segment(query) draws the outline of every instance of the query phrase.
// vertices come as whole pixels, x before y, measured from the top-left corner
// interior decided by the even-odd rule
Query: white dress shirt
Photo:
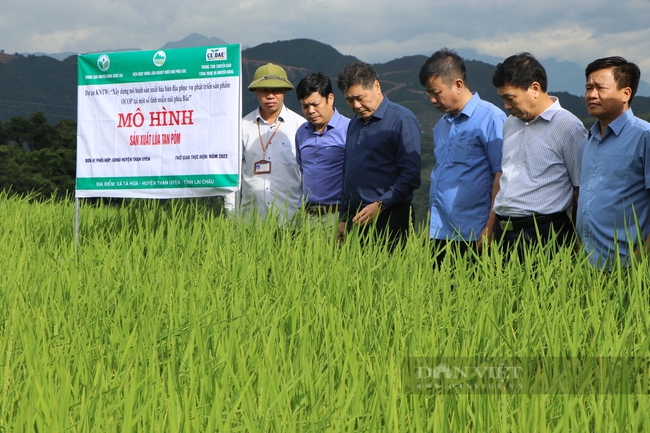
[[[504,124],[502,156],[502,175],[500,179],[500,189],[495,199],[494,210],[498,215],[513,217],[529,216],[533,214],[551,214],[564,211],[571,205],[574,194],[574,186],[579,186],[581,165],[581,148],[587,132],[581,121],[575,116],[561,107],[557,98],[552,96],[553,104],[537,117],[528,123],[510,115]]]
[[[263,120],[260,114],[259,107],[242,119],[242,174],[240,191],[226,196],[226,210],[237,211],[245,215],[257,211],[262,221],[270,211],[277,212],[283,223],[291,219],[300,204],[301,196],[301,176],[296,157],[295,135],[297,130],[306,120],[284,105],[277,119],[272,125]],[[267,174],[254,174],[254,163],[263,160],[271,162],[271,172]],[[264,152],[259,136],[268,146]]]

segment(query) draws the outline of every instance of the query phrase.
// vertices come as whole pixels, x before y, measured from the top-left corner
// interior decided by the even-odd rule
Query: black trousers
[[[521,262],[524,258],[524,250],[532,245],[539,243],[545,245],[552,241],[556,244],[556,252],[560,247],[572,245],[577,238],[574,226],[566,212],[560,212],[553,220],[536,223],[532,217],[517,217],[509,218],[510,221],[516,224],[523,224],[526,226],[512,230],[503,230],[500,223],[502,221],[508,221],[508,217],[497,216],[493,236],[493,240],[501,243],[502,250],[508,254],[515,253],[515,248]],[[550,238],[553,233],[555,238]]]
[[[440,267],[448,251],[453,256],[457,250],[460,255],[465,255],[469,251],[477,252],[477,241],[468,242],[448,240],[432,239],[430,240],[431,246],[431,252],[434,263],[433,265],[434,269]],[[445,247],[449,244],[449,248]]]
[[[410,229],[414,223],[414,219],[412,203],[410,201],[397,204],[389,208],[383,210],[376,219],[375,223],[364,227],[360,227],[360,238],[362,243],[368,242],[372,236],[375,241],[382,241],[388,238],[389,247],[389,251],[393,251],[396,246],[404,246]],[[347,222],[347,230],[350,231],[356,227],[352,220],[353,214]]]

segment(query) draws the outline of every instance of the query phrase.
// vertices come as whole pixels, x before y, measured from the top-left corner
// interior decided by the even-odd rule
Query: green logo
[[[97,65],[99,69],[103,72],[105,72],[109,69],[110,65],[110,59],[107,54],[103,54],[98,58],[97,63]]]
[[[164,51],[159,51],[154,54],[153,60],[154,66],[155,64],[158,68],[159,67],[163,66],[166,60],[166,55]]]

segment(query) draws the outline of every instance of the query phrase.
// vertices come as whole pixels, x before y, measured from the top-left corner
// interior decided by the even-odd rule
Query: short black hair
[[[442,81],[449,85],[456,79],[461,78],[466,84],[466,68],[463,59],[453,50],[446,48],[442,48],[430,56],[421,68],[419,74],[419,80],[422,86],[425,88],[430,78],[435,77],[440,77]]]
[[[505,86],[507,84],[526,91],[534,82],[538,82],[543,93],[547,91],[548,80],[546,72],[544,68],[538,60],[531,54],[527,52],[523,52],[511,56],[497,65],[492,80],[494,86],[498,88]]]
[[[630,87],[632,91],[628,105],[630,104],[637,91],[640,80],[641,73],[639,68],[636,64],[629,62],[622,57],[617,56],[613,56],[595,60],[589,64],[585,70],[586,79],[588,79],[590,74],[596,71],[609,68],[613,68],[613,75],[619,90],[626,87]]]
[[[326,98],[333,93],[331,81],[329,77],[320,72],[316,73],[313,73],[302,79],[296,87],[296,93],[298,100],[304,99],[313,93],[318,92],[321,96]]]
[[[338,77],[337,86],[344,93],[350,87],[360,85],[365,89],[371,89],[375,82],[379,80],[376,70],[369,64],[359,61],[355,61],[345,65]]]

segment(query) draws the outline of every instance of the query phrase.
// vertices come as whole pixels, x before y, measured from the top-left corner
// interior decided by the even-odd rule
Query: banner
[[[76,197],[107,197],[160,198],[213,196],[235,191],[238,187],[240,153],[241,85],[241,50],[239,45],[218,46],[144,51],[86,54],[78,56],[78,117]]]

